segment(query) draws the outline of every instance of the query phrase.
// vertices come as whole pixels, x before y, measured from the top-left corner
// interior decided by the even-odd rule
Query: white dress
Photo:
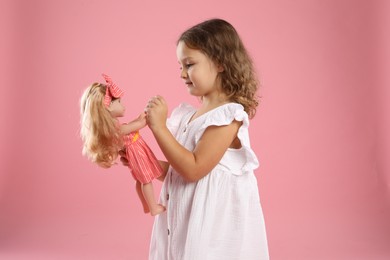
[[[182,104],[174,110],[167,122],[167,126],[180,144],[192,151],[205,130],[209,126],[214,125],[218,126],[230,124],[233,120],[242,121],[243,123],[238,132],[238,137],[241,142],[242,148],[238,149],[228,149],[219,163],[209,174],[196,182],[187,182],[170,166],[163,184],[160,196],[160,203],[166,206],[167,210],[155,218],[151,239],[149,259],[154,260],[269,260],[265,225],[259,195],[256,177],[252,171],[258,167],[258,161],[250,145],[248,130],[249,123],[248,116],[240,104],[228,103],[212,110],[189,122],[196,109],[187,104]]]

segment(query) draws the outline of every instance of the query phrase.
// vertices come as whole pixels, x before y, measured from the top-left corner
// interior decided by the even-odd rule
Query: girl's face
[[[177,55],[179,63],[181,67],[181,77],[184,81],[191,95],[198,96],[206,96],[219,91],[220,87],[220,79],[217,77],[219,73],[223,71],[222,67],[216,65],[211,59],[199,50],[188,48],[186,44],[182,41],[179,41],[177,48]]]
[[[113,117],[122,117],[124,116],[125,108],[123,104],[121,103],[121,99],[119,98],[114,100],[110,103],[109,110],[109,111]]]

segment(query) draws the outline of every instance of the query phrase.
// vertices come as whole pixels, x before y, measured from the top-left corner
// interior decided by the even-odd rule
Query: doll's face
[[[121,99],[119,98],[114,100],[110,103],[110,104],[109,108],[108,108],[110,112],[113,117],[123,117],[125,112],[125,108],[123,104],[121,103]]]

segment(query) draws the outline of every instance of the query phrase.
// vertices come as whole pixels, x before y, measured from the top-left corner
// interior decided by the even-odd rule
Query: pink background
[[[188,27],[209,18],[218,17],[228,20],[236,27],[253,58],[262,80],[262,102],[257,115],[251,122],[251,135],[253,147],[262,165],[256,172],[267,226],[271,260],[335,259],[390,259],[390,78],[388,72],[390,64],[390,3],[385,0],[309,0],[209,1],[97,1],[1,0],[0,5],[1,50],[0,155],[0,259],[147,259],[149,240],[153,218],[143,214],[134,189],[134,182],[127,169],[119,165],[109,170],[100,169],[81,156],[81,142],[79,136],[79,98],[83,89],[94,81],[102,81],[101,71],[111,75],[126,92],[127,120],[136,117],[151,96],[158,94],[165,96],[171,109],[184,101],[196,104],[197,100],[189,96],[179,77],[179,69],[175,53],[175,41],[179,34]],[[159,158],[163,158],[148,128],[141,131]],[[156,182],[156,196],[162,184]]]

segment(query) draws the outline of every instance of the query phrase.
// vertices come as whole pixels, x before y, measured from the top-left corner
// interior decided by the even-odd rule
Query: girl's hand
[[[164,98],[160,96],[156,96],[152,98],[151,98],[148,103],[146,108],[147,118],[147,122],[149,126],[149,128],[153,131],[160,129],[166,126],[167,114],[168,110],[166,102]]]
[[[126,153],[124,149],[123,149],[119,151],[120,161],[121,161],[123,165],[128,167],[129,166],[129,162],[126,157]]]

